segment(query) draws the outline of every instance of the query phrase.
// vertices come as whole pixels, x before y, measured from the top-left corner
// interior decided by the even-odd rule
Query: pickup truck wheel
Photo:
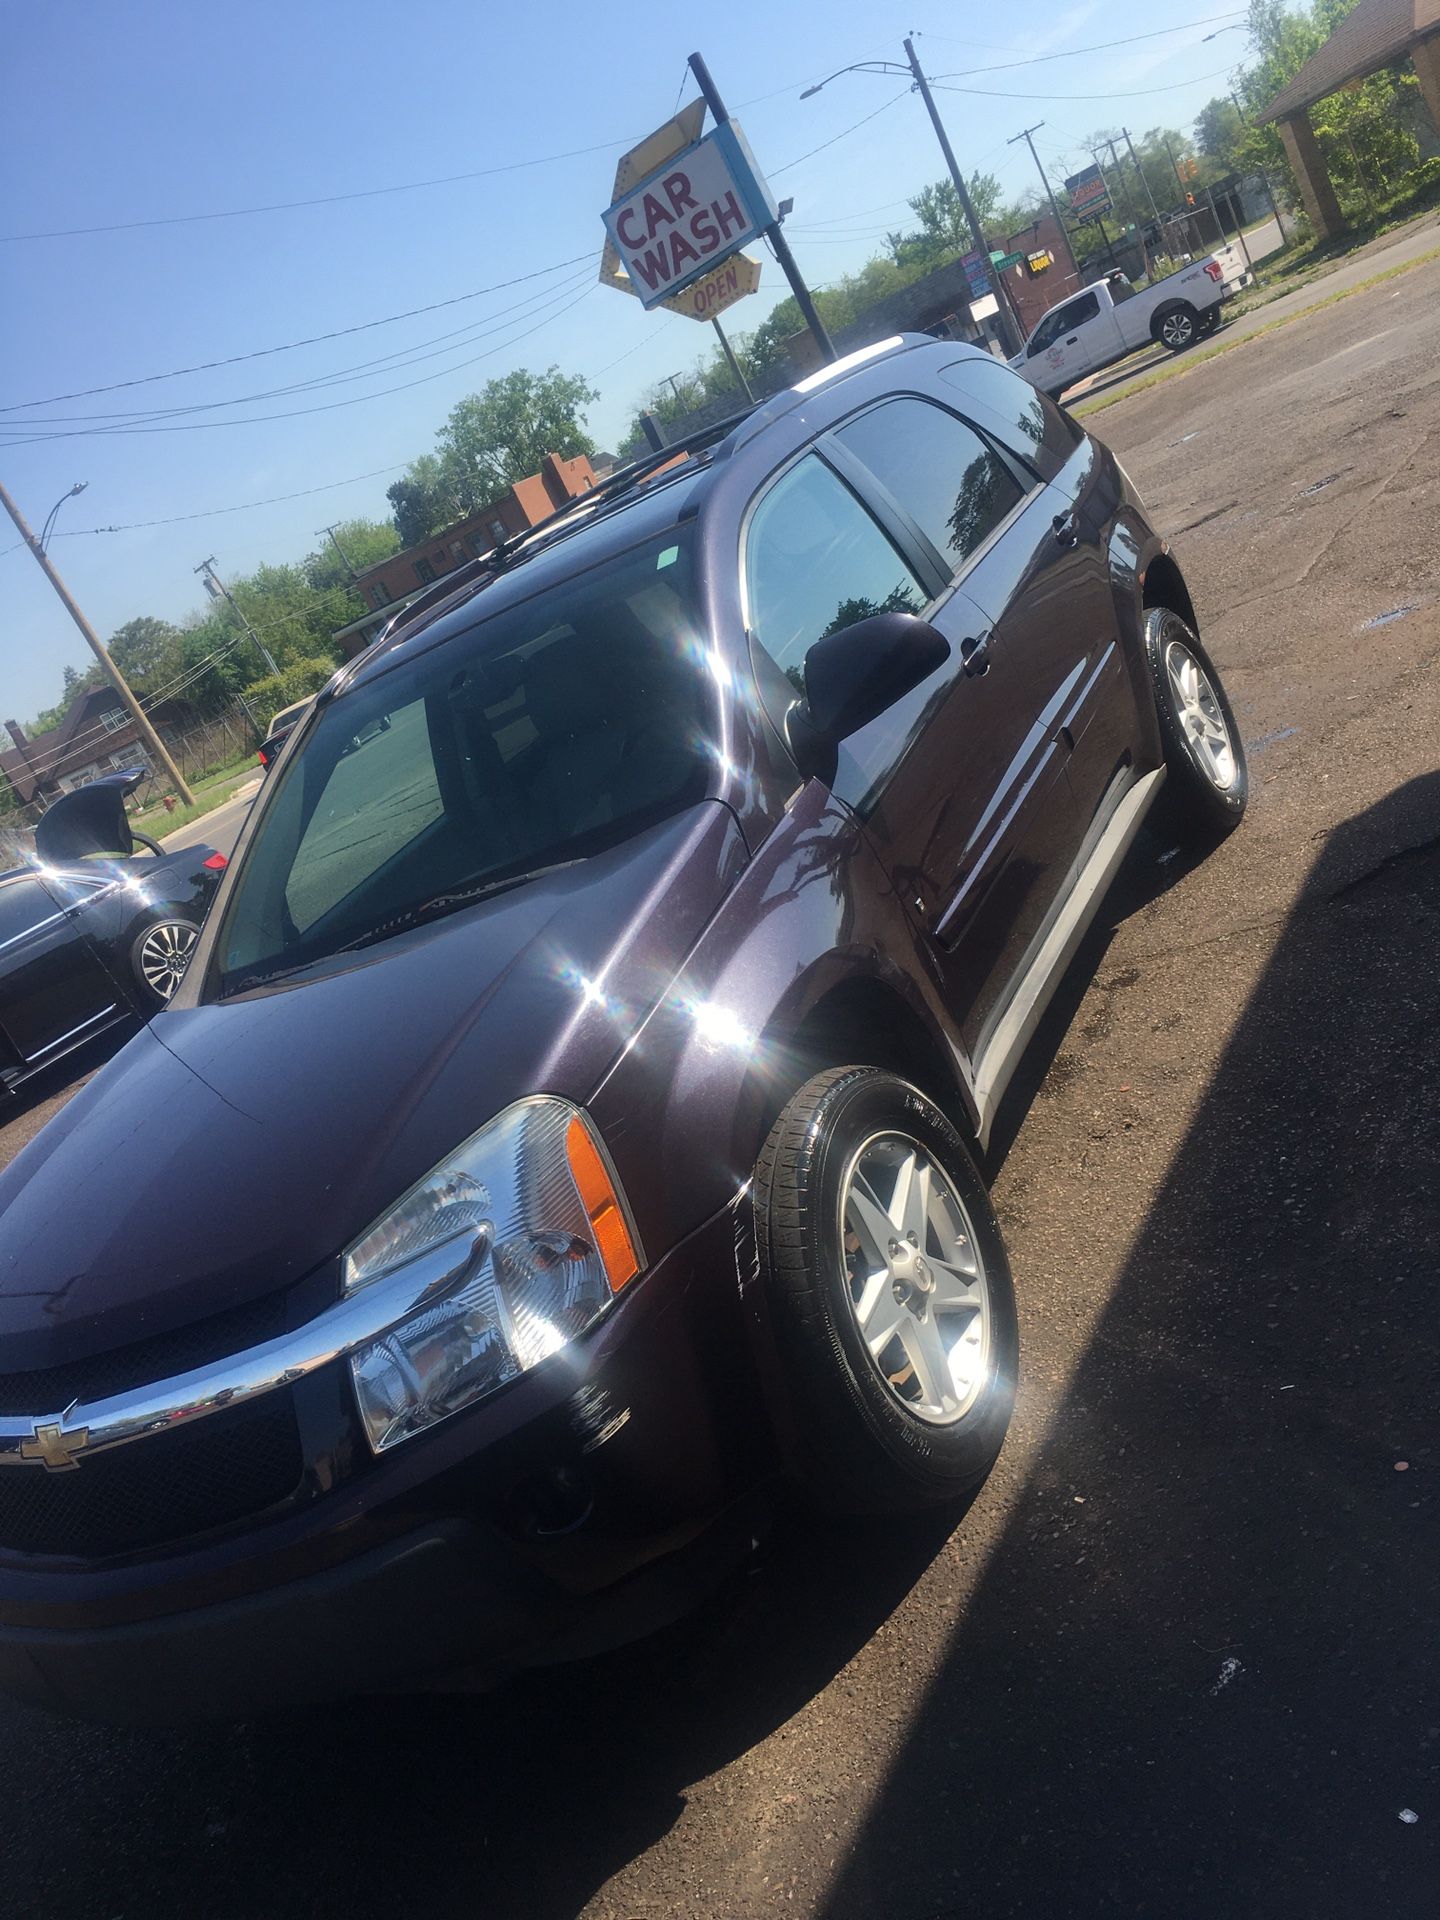
[[[1176,612],[1157,607],[1146,616],[1145,646],[1164,746],[1171,809],[1192,837],[1211,842],[1232,830],[1243,816],[1248,798],[1248,770],[1240,734],[1220,677],[1198,637]]]
[[[1013,1404],[1018,1358],[1017,1318],[1008,1261],[986,1190],[953,1126],[919,1090],[889,1072],[851,1065],[818,1074],[795,1094],[777,1121],[757,1163],[754,1191],[758,1251],[785,1392],[790,1396],[793,1467],[817,1502],[837,1512],[879,1512],[944,1504],[978,1486],[999,1452]]]
[[[1170,351],[1177,354],[1188,349],[1199,336],[1199,317],[1195,309],[1186,302],[1178,302],[1161,310],[1154,318],[1153,331],[1155,339]]]
[[[168,1004],[179,984],[194,948],[200,929],[193,921],[173,915],[152,922],[137,935],[131,950],[132,968],[148,1005],[159,1007]]]

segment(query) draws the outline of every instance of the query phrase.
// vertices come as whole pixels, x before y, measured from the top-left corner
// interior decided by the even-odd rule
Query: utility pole
[[[836,357],[834,347],[784,235],[778,218],[763,232],[785,277],[823,360],[832,362]],[[728,123],[729,116],[702,55],[696,52],[689,56],[688,65],[717,125]]]
[[[717,317],[712,320],[713,327],[730,369],[749,404],[754,405],[754,395],[743,369]]]
[[[933,99],[929,83],[915,52],[912,39],[907,37],[903,43],[915,84],[923,99],[946,162],[971,234],[974,248],[989,267],[988,251],[972,205],[964,177]],[[1002,277],[991,270],[999,295],[997,322],[1003,348],[1008,358],[1017,355],[1023,344],[1023,336],[1008,288]]]
[[[1066,230],[1050,183],[1036,151],[1032,137],[1034,132],[1039,130],[1046,124],[1040,121],[1010,139],[1007,144],[1013,145],[1023,139],[1028,146],[1040,177],[1057,225],[1063,234]]]
[[[215,570],[213,555],[195,568],[194,572],[203,576],[205,587],[211,598],[224,598],[233,610],[264,660],[268,674],[278,677],[279,671],[277,664]]]
[[[350,575],[352,582],[358,579],[358,574],[353,564],[340,546],[333,525],[316,531],[318,535],[327,535]]]
[[[1136,155],[1128,128],[1121,131],[1134,165],[1152,209],[1152,215],[1158,224],[1160,215],[1156,203],[1143,169]]]
[[[185,805],[193,804],[194,796],[177,765],[147,717],[125,679],[83,614],[7,490],[0,483],[0,499],[19,533],[41,567],[72,619],[121,697],[145,744],[153,752]]]

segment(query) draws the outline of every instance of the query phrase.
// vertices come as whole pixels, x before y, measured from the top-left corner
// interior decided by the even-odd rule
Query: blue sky
[[[411,10],[375,0],[250,0],[225,8],[132,0],[125,6],[12,0],[0,13],[8,83],[0,144],[7,236],[164,219],[119,231],[0,241],[0,407],[283,345],[575,262],[493,294],[352,336],[124,391],[6,414],[0,472],[35,527],[74,480],[89,490],[63,508],[52,553],[102,636],[142,612],[178,619],[204,601],[192,569],[213,551],[223,574],[304,555],[329,520],[386,513],[390,472],[424,449],[458,397],[516,365],[586,373],[603,394],[589,422],[600,444],[614,446],[645,388],[700,357],[714,336],[594,284],[617,154],[674,111],[687,53],[698,44],[780,196],[797,202],[786,231],[812,285],[859,265],[906,216],[903,200],[942,171],[922,104],[896,79],[852,73],[802,103],[801,88],[848,61],[898,57],[912,28],[929,72],[959,76],[938,97],[962,166],[997,172],[1008,189],[1035,184],[1029,153],[1006,139],[1038,119],[1041,156],[1057,179],[1086,161],[1080,141],[1099,126],[1187,125],[1246,50],[1241,32],[1203,45],[1234,0],[1115,0],[966,10],[911,0],[903,13],[875,0],[681,10],[640,0],[490,10],[444,0]],[[63,666],[89,657],[33,560],[22,550],[0,552],[0,717],[25,719],[58,696]],[[202,404],[223,424],[176,432],[77,434],[82,415]],[[184,523],[95,535],[84,531],[259,501],[369,475],[319,493]],[[761,292],[731,316],[736,331],[758,324],[786,288],[767,254]],[[349,384],[225,408],[217,403],[354,370]],[[350,201],[193,222],[179,217],[348,193]],[[511,170],[402,193],[369,190],[491,168]],[[406,367],[361,364],[423,352]],[[49,437],[20,445],[22,420]],[[1127,44],[1067,57],[1102,40]]]

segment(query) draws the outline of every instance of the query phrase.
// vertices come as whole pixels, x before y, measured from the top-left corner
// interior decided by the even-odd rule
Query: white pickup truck
[[[1192,262],[1141,291],[1136,291],[1123,273],[1113,272],[1047,312],[1009,365],[1053,399],[1084,376],[1122,359],[1151,340],[1178,354],[1217,327],[1223,304],[1252,279],[1235,247],[1228,245]]]

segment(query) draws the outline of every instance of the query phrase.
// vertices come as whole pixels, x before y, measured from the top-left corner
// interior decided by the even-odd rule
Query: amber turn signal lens
[[[586,1125],[577,1115],[571,1119],[567,1133],[567,1156],[574,1181],[594,1231],[596,1245],[603,1261],[612,1293],[618,1293],[639,1271],[639,1264],[628,1227],[609,1174]]]

